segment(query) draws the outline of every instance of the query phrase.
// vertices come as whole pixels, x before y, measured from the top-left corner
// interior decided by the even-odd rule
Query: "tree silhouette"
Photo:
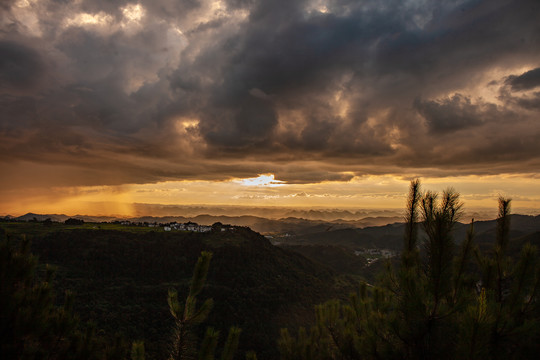
[[[104,351],[103,347],[98,348],[98,342],[93,327],[89,327],[83,332],[78,317],[73,314],[73,295],[68,292],[65,298],[64,305],[60,307],[55,305],[55,296],[52,283],[55,270],[47,265],[44,275],[37,277],[38,269],[36,258],[30,254],[30,246],[27,240],[23,239],[17,247],[12,244],[1,228],[0,231],[0,359],[99,359]]]
[[[283,328],[278,344],[283,359],[436,359],[477,358],[508,359],[535,358],[540,352],[540,310],[539,306],[540,270],[536,249],[528,244],[524,246],[520,257],[516,260],[507,255],[510,220],[510,199],[500,198],[496,237],[493,250],[483,255],[474,244],[474,221],[460,245],[453,240],[453,231],[461,213],[462,204],[457,193],[450,188],[440,196],[432,191],[421,194],[419,180],[411,182],[405,220],[404,247],[397,267],[389,264],[384,275],[375,286],[363,284],[357,293],[351,295],[349,303],[343,304],[335,299],[316,308],[316,324],[308,332],[301,327],[296,338]],[[420,238],[418,225],[425,235]]]
[[[203,251],[198,259],[190,284],[189,292],[184,303],[181,303],[178,298],[178,292],[174,289],[170,289],[168,295],[168,302],[170,311],[175,320],[175,324],[172,349],[169,360],[189,360],[198,358],[200,360],[214,360],[215,356],[215,351],[219,337],[220,332],[215,330],[211,327],[207,328],[204,338],[199,349],[196,334],[196,326],[200,324],[206,320],[213,306],[213,299],[207,299],[201,306],[197,308],[197,297],[202,290],[205,284],[212,255],[212,253]],[[230,328],[222,353],[221,360],[232,360],[237,349],[241,330],[234,326]]]

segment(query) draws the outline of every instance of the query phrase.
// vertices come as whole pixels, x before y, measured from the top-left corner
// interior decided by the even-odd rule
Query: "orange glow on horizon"
[[[223,206],[303,208],[364,209],[399,209],[404,206],[410,180],[392,176],[379,176],[357,177],[348,182],[329,181],[320,183],[304,184],[291,184],[275,179],[274,174],[262,174],[255,178],[235,179],[224,181],[173,181],[145,184],[130,184],[119,186],[100,186],[40,188],[3,191],[3,202],[0,209],[0,214],[16,216],[30,212],[48,214],[56,213],[112,216],[110,215],[134,216],[133,204],[192,205]],[[467,208],[496,208],[498,195],[512,197],[514,209],[536,209],[540,214],[540,196],[537,191],[540,180],[523,176],[489,176],[483,177],[471,176],[450,178],[432,178],[422,179],[423,190],[441,191],[451,185],[461,194]]]

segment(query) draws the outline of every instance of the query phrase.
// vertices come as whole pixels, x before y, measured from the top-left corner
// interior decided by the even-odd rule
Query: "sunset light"
[[[19,215],[29,212],[132,215],[135,204],[251,206],[353,208],[401,208],[409,181],[419,177],[427,188],[455,187],[470,208],[490,207],[500,194],[514,198],[513,207],[528,213],[540,213],[540,128],[538,124],[540,64],[535,38],[537,22],[530,19],[530,7],[500,2],[466,1],[444,5],[408,0],[398,9],[388,2],[339,2],[312,0],[282,6],[268,1],[255,2],[201,1],[197,3],[161,1],[93,2],[85,1],[17,0],[1,8],[0,69],[1,142],[0,215]]]

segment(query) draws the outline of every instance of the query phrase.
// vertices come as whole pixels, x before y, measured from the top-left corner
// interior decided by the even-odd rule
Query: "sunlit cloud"
[[[138,4],[129,4],[121,9],[123,16],[123,18],[120,24],[121,28],[129,34],[133,34],[140,30],[143,26],[142,21],[146,14],[145,8]]]
[[[94,14],[88,13],[77,13],[74,17],[66,19],[64,22],[64,28],[75,27],[81,27],[98,29],[113,26],[114,19],[111,15],[104,12],[99,12]]]
[[[22,26],[22,30],[26,33],[31,36],[39,37],[43,35],[43,33],[39,21],[39,15],[38,10],[39,0],[18,0],[14,5],[12,9],[12,13],[14,17]],[[4,22],[0,19],[0,25]]]
[[[255,178],[251,178],[236,180],[234,181],[244,186],[260,186],[275,187],[282,186],[286,183],[284,181],[276,180],[274,174],[262,174]]]
[[[145,9],[139,4],[128,4],[128,5],[122,8],[121,9],[123,14],[125,18],[128,22],[138,22],[142,19],[145,14]]]
[[[181,118],[177,120],[176,121],[176,125],[175,123],[176,129],[180,132],[185,132],[191,129],[196,129],[198,126],[200,122],[198,119],[188,118]]]

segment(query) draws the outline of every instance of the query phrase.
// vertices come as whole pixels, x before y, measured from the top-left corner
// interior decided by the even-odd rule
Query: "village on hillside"
[[[200,225],[194,222],[180,223],[176,222],[164,223],[166,224],[156,222],[152,223],[140,223],[132,222],[127,220],[119,222],[121,225],[130,226],[139,226],[158,227],[163,228],[164,231],[187,231],[198,232],[203,233],[213,231],[232,231],[236,230],[236,227],[229,225],[225,225],[219,222],[217,222],[210,226],[208,225]]]

